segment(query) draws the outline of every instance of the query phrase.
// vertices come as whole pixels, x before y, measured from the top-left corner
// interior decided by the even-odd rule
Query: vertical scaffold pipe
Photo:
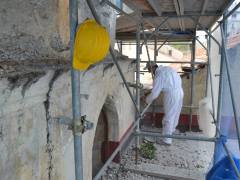
[[[190,114],[189,129],[191,132],[192,128],[192,122],[193,108],[192,108],[194,104],[194,94],[195,90],[194,92],[195,84],[195,47],[196,41],[195,39],[196,33],[194,33],[194,37],[192,41],[192,54],[191,67],[192,71],[191,75],[192,73],[191,80],[191,94],[190,105],[191,103]]]
[[[72,107],[73,121],[73,125],[75,128],[80,119],[81,118],[80,107],[80,72],[73,69],[71,71],[72,97]],[[78,180],[83,180],[83,169],[82,148],[82,136],[81,132],[76,132],[74,127],[73,129],[74,143],[74,149],[75,169],[75,179]],[[75,34],[78,22],[78,5],[77,0],[69,0],[69,4],[70,24],[70,48],[71,46],[70,53],[71,61],[73,61],[73,52],[74,46]]]
[[[209,96],[208,95],[208,90],[209,76],[209,67],[208,66],[210,65],[207,64],[207,70],[206,77],[205,92],[205,97]],[[207,61],[209,64],[210,58],[210,54],[211,44],[210,39],[207,35],[206,41],[207,39],[207,52],[206,50],[207,54]]]
[[[137,83],[136,92],[136,101],[137,107],[140,111],[140,91],[139,87],[140,83],[140,51],[141,53],[140,46],[140,29],[141,25],[139,23],[138,25],[136,39],[136,45],[137,43],[136,48],[136,85]],[[139,140],[139,137],[136,137],[136,141],[135,144],[136,142],[135,162],[137,165],[138,157]],[[140,129],[139,124],[139,122],[136,128],[136,132],[139,132]],[[138,118],[139,117],[136,111],[136,122]]]
[[[155,64],[157,60],[157,39],[158,41],[157,36],[155,36],[154,41],[154,60]]]

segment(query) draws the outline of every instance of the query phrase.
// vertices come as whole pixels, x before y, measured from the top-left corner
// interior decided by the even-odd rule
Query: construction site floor
[[[121,155],[121,164],[112,163],[108,170],[106,172],[103,178],[105,180],[145,180],[159,180],[174,179],[178,180],[185,179],[194,180],[194,179],[198,180],[205,179],[205,176],[208,170],[211,166],[214,150],[214,143],[210,142],[195,141],[187,140],[174,140],[171,146],[160,145],[155,143],[155,138],[145,138],[145,140],[154,142],[154,146],[157,148],[155,156],[152,160],[143,158],[139,153],[138,160],[138,165],[135,164],[135,143],[134,139],[127,148]],[[203,136],[203,134],[199,133],[187,132],[186,135]],[[158,129],[154,129],[155,131]],[[159,128],[159,132],[161,131]]]

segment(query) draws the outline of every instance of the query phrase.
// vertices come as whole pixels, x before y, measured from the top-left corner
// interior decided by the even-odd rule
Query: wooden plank
[[[160,5],[159,1],[153,0],[147,0],[147,1],[154,10],[158,16],[161,16],[162,14],[160,7]]]
[[[179,16],[184,15],[184,4],[182,0],[174,0],[174,2],[173,0],[176,12]],[[178,18],[179,25],[182,31],[185,31],[185,26],[184,22],[182,18]]]
[[[207,7],[208,3],[209,0],[204,0],[202,5],[201,14],[202,16],[204,14]],[[196,23],[195,27],[197,30],[198,23],[200,22],[201,18],[201,17],[200,15]]]
[[[143,18],[140,16],[141,13],[139,9],[136,5],[132,0],[123,0],[124,3],[137,14],[138,14],[139,18]],[[155,23],[154,25],[150,20],[146,19],[144,19],[142,20],[148,24],[153,28],[155,27]]]

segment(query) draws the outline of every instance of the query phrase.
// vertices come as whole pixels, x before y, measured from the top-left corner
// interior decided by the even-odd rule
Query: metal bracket
[[[75,134],[80,134],[78,133],[82,134],[88,130],[90,130],[94,127],[94,123],[91,122],[86,120],[86,115],[82,116],[80,117],[82,118],[74,120],[68,117],[62,116],[56,118],[52,118],[58,121],[58,123],[65,125],[67,125],[69,130],[73,130]]]
[[[81,119],[84,129],[83,127],[83,132],[82,132],[83,134],[86,130],[90,130],[94,127],[94,123],[91,122],[86,120],[86,115],[85,115],[81,117]]]
[[[139,48],[140,51],[139,53],[141,56],[142,52],[142,47],[140,47],[140,50]]]

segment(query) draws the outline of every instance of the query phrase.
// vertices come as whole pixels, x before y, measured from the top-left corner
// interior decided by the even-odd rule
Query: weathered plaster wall
[[[195,74],[194,85],[194,93],[193,102],[193,106],[198,107],[199,105],[199,101],[204,98],[205,94],[206,84],[207,66],[204,67],[206,68],[197,70]],[[182,78],[182,84],[184,93],[184,97],[183,104],[189,106],[191,101],[191,76],[190,74],[189,78],[186,76]],[[189,109],[182,108],[182,113],[187,114],[189,113]],[[198,110],[194,108],[193,112],[194,114],[198,114]]]
[[[68,54],[67,51],[69,48],[69,40],[68,9],[68,5],[67,0],[56,0],[52,1],[48,0],[42,0],[38,1],[34,0],[2,0],[0,3],[0,22],[1,26],[0,35],[0,60],[27,60],[47,58],[66,58]]]
[[[71,103],[71,82],[69,69],[70,65],[69,58],[69,17],[68,0],[0,0],[0,22],[1,26],[0,33],[0,114],[0,179],[16,180],[71,180],[75,179],[74,170],[73,145],[72,132],[68,130],[66,126],[61,125],[53,118],[59,116],[66,116],[71,117],[72,112]],[[109,57],[101,63],[93,67],[89,70],[81,74],[81,110],[83,115],[87,115],[87,119],[96,125],[101,110],[106,102],[110,99],[115,108],[114,111],[118,114],[108,113],[108,117],[115,117],[114,121],[110,122],[109,137],[111,141],[119,141],[134,119],[134,112],[133,105],[115,67],[112,63]],[[84,171],[84,179],[88,180],[92,179],[92,149],[94,136],[96,127],[83,135]],[[93,0],[102,22],[107,28],[110,33],[113,44],[115,37],[115,14],[113,10],[107,6],[101,7],[98,0]],[[128,81],[132,82],[134,79],[134,65],[127,59],[122,57],[118,59]],[[92,17],[85,0],[79,0],[79,23],[86,19]]]
[[[46,59],[65,59],[69,60],[69,15],[68,0],[0,0],[0,23],[1,27],[0,32],[0,61],[7,60],[13,60],[17,61],[22,60],[31,60],[34,58],[39,60]],[[99,4],[100,0],[93,0],[94,3],[104,25],[110,32],[112,42],[114,42],[115,36],[115,31],[116,17],[114,11],[107,6],[102,6]],[[93,18],[86,3],[84,0],[79,0],[79,23],[83,22],[87,18]]]
[[[36,82],[27,89],[23,97],[22,92],[23,84],[20,84],[11,90],[13,86],[12,82],[5,78],[0,80],[1,93],[0,118],[1,141],[0,152],[0,179],[15,180],[41,179],[74,180],[73,142],[72,133],[67,127],[58,123],[53,117],[66,116],[71,117],[71,95],[70,72],[60,71],[49,71]],[[115,66],[111,62],[107,61],[109,63],[103,63],[82,74],[81,77],[81,107],[82,115],[87,115],[87,119],[96,125],[100,111],[106,102],[106,98],[110,98],[115,105],[118,119],[117,119],[116,134],[114,128],[110,132],[110,137],[112,132],[112,140],[119,141],[122,136],[134,120],[134,109],[126,90],[123,85]],[[92,130],[88,131],[83,135],[84,171],[84,179],[90,180],[92,172],[92,149],[96,126]],[[132,82],[134,78],[134,66],[130,61],[124,60],[120,62],[128,81]]]

